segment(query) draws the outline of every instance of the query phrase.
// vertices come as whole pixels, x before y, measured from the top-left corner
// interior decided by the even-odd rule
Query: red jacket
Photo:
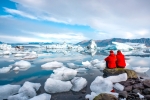
[[[121,52],[117,52],[116,59],[117,57],[117,63],[116,61],[117,67],[125,68],[126,65],[124,56]]]
[[[109,56],[105,58],[105,60],[108,64],[108,66],[107,67],[111,69],[116,68],[116,57],[114,53],[110,53],[110,55]]]

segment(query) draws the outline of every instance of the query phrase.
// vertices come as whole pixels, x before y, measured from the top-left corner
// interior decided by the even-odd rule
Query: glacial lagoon
[[[26,81],[38,83],[41,83],[41,86],[39,90],[38,89],[38,94],[46,93],[44,89],[44,84],[53,72],[53,70],[40,68],[42,67],[40,66],[48,62],[56,61],[60,62],[64,64],[64,66],[69,67],[67,63],[75,63],[73,64],[80,66],[78,67],[82,67],[82,62],[91,61],[95,59],[102,60],[108,55],[98,52],[96,52],[95,55],[90,54],[92,53],[82,52],[78,52],[74,50],[54,49],[48,49],[30,48],[26,48],[26,50],[35,51],[37,52],[38,56],[37,58],[31,59],[25,59],[22,57],[17,57],[13,56],[16,54],[6,55],[1,55],[0,58],[0,68],[4,67],[8,67],[8,66],[13,64],[18,61],[23,60],[27,61],[31,63],[31,67],[27,69],[23,69],[18,71],[14,71],[12,68],[9,72],[5,73],[0,73],[0,85],[12,84],[13,85],[23,85],[25,82]],[[79,70],[79,73],[78,71],[77,76],[86,78],[88,82],[87,86],[81,91],[79,92],[75,92],[71,91],[62,93],[58,93],[52,94],[52,99],[50,100],[63,100],[71,100],[84,99],[86,94],[90,94],[90,88],[89,88],[92,81],[98,76],[102,76],[103,74],[103,72],[102,71],[98,69],[93,67],[94,68],[85,68],[85,70]],[[149,67],[150,64],[149,59],[150,61],[150,57],[132,56],[126,56],[126,61],[129,65],[126,68],[133,69],[133,67]],[[149,71],[143,73],[139,73],[139,75],[143,77],[148,78],[150,77],[150,70],[147,70]]]

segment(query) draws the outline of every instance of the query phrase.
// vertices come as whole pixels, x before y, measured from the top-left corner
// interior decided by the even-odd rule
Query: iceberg
[[[84,62],[82,62],[82,65],[87,68],[91,68],[92,66],[90,62],[88,61]]]
[[[51,78],[59,80],[66,81],[72,79],[77,75],[77,71],[76,70],[65,67],[61,67],[63,68],[58,68],[52,72],[54,72],[54,73],[50,75],[50,79]]]
[[[105,79],[110,81],[114,83],[124,81],[128,80],[126,79],[128,78],[126,73],[122,73],[124,74],[120,74],[115,76],[110,76],[106,78]]]
[[[67,63],[67,64],[69,68],[73,68],[74,69],[80,67],[76,65],[73,63]]]
[[[9,85],[0,86],[0,100],[6,99],[10,96],[15,94],[18,93],[19,88],[20,90],[20,85],[13,85],[7,84]]]
[[[15,54],[14,57],[22,57],[26,55],[27,54]]]
[[[96,92],[91,92],[91,94],[88,94],[84,97],[89,100],[93,100],[98,94],[94,93]]]
[[[4,67],[0,68],[0,73],[6,73],[10,71],[12,67],[10,64],[8,67]]]
[[[49,94],[44,93],[42,94],[41,94],[30,99],[28,100],[50,100],[51,99],[51,95]]]
[[[102,62],[97,59],[95,59],[89,62],[93,65],[94,65],[100,62]]]
[[[38,57],[38,54],[36,52],[32,51],[32,52],[25,56],[24,59],[33,59]]]
[[[148,67],[143,67],[137,66],[139,67],[132,67],[132,69],[138,73],[142,73],[147,72],[150,68]]]
[[[97,46],[94,40],[90,40],[90,42],[88,46],[86,47],[89,49],[97,49]]]
[[[74,77],[71,81],[72,85],[73,85],[71,89],[72,90],[77,92],[78,91],[79,91],[84,88],[87,84],[87,80],[85,78],[79,77]]]
[[[105,61],[101,61],[99,62],[93,66],[101,70],[104,70],[106,67],[106,62]]]
[[[4,51],[3,54],[6,55],[10,55],[12,53],[9,51]]]
[[[44,69],[50,69],[59,68],[64,66],[63,63],[55,61],[51,62],[49,62],[42,65],[40,66]]]
[[[15,62],[14,66],[21,68],[21,69],[28,68],[31,66],[30,62],[22,60],[21,60],[17,62]]]
[[[113,83],[109,80],[104,79],[102,76],[97,76],[93,82],[91,83],[90,87],[91,91],[97,94],[103,93],[104,92],[110,92],[113,88]]]
[[[65,92],[70,91],[70,90],[72,87],[72,85],[70,81],[63,81],[50,78],[48,78],[45,83],[45,84],[44,88],[46,92],[50,93],[54,93]]]

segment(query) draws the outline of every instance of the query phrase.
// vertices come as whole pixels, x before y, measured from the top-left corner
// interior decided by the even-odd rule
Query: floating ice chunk
[[[94,65],[94,67],[101,69],[99,70],[104,70],[106,66],[106,62],[102,61],[100,61],[100,62]]]
[[[28,54],[28,55],[23,58],[25,59],[31,59],[39,57],[38,56],[38,54],[36,52],[32,51],[32,52]]]
[[[77,68],[80,66],[78,66],[73,63],[67,63],[67,64],[69,68],[74,68],[72,69]]]
[[[42,94],[41,94],[30,99],[28,100],[50,100],[51,99],[51,95],[49,94],[44,93]]]
[[[18,93],[20,94],[13,95],[8,97],[8,100],[29,100],[29,98],[23,93]]]
[[[144,96],[139,93],[136,93],[139,95],[140,99],[144,99]]]
[[[93,65],[94,65],[100,62],[98,59],[95,59],[89,62]]]
[[[44,88],[46,92],[51,93],[65,92],[69,91],[71,89],[72,85],[70,81],[63,81],[50,78],[48,78],[45,83],[45,84]]]
[[[31,98],[35,96],[36,96],[36,90],[37,92],[41,85],[40,83],[32,83],[27,81],[27,83],[26,81],[20,89],[19,88],[19,93],[23,93],[21,94],[25,96],[22,97],[27,97]]]
[[[76,76],[77,72],[76,70],[65,67],[61,67],[63,68],[58,68],[52,72],[54,72],[55,73],[51,74],[50,78],[51,78],[59,80],[66,81],[72,79]]]
[[[101,76],[97,76],[93,82],[91,83],[90,87],[91,91],[97,93],[95,94],[99,94],[105,92],[109,92],[113,89],[113,85],[111,81],[105,79]]]
[[[21,57],[27,55],[25,54],[15,54],[14,57]]]
[[[18,71],[19,69],[19,67],[16,67],[12,70]]]
[[[4,67],[0,68],[0,73],[5,73],[9,72],[12,67],[10,64],[8,67]]]
[[[22,60],[21,60],[17,62],[16,61],[14,65],[18,67],[23,69],[24,68],[29,68],[31,66],[30,62]]]
[[[84,62],[82,62],[82,64],[83,66],[88,68],[92,67],[91,63],[88,61]]]
[[[120,74],[115,76],[110,76],[106,78],[105,79],[109,80],[114,83],[124,81],[128,80],[127,79],[127,74],[126,73],[122,73],[124,74]]]
[[[99,94],[93,93],[95,92],[91,92],[91,94],[88,94],[84,97],[87,99],[92,100]]]
[[[42,65],[40,66],[44,69],[50,69],[59,68],[63,66],[64,66],[63,63],[55,61],[51,62],[49,62]]]
[[[71,82],[73,86],[71,89],[71,90],[75,91],[79,91],[84,88],[87,84],[87,80],[85,78],[79,77],[74,77],[71,81]]]
[[[148,71],[149,69],[149,67],[142,67],[138,66],[140,67],[132,67],[132,69],[138,73],[143,73]]]
[[[124,86],[119,83],[115,83],[114,88],[120,91],[123,91],[124,90]]]
[[[79,68],[75,69],[77,72],[86,72],[88,70],[85,68]]]
[[[12,53],[9,51],[4,51],[3,53],[4,55],[8,55]]]
[[[0,100],[6,99],[10,96],[15,94],[19,92],[18,91],[20,87],[20,85],[13,85],[7,84],[9,85],[0,86]]]
[[[7,61],[9,62],[14,62],[14,60],[12,59],[10,60]]]

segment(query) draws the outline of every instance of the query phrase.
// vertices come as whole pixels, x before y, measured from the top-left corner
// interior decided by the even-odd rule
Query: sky
[[[91,40],[89,39],[100,40],[114,38],[136,39],[139,38],[150,38],[150,0],[0,0],[0,41],[9,43],[28,42],[63,42],[76,43],[85,40]]]

